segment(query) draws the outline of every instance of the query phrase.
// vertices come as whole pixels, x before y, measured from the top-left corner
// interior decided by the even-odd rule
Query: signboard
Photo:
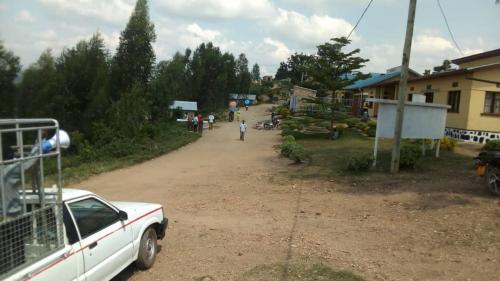
[[[409,139],[440,139],[444,137],[447,111],[450,106],[446,105],[417,102],[405,102],[402,138]],[[397,101],[393,100],[368,99],[366,101],[378,103],[379,105],[377,120],[377,137],[388,138],[394,138],[395,121],[397,106]]]
[[[427,139],[438,140],[436,150],[436,157],[439,157],[439,153],[440,139],[444,137],[447,111],[451,106],[447,105],[427,103],[423,102],[405,102],[404,112],[402,134],[402,138],[407,139]],[[374,148],[374,159],[373,166],[375,166],[377,161],[378,145],[379,138],[394,138],[395,124],[397,105],[398,101],[394,100],[376,99],[371,98],[366,101],[379,104],[377,120],[377,124]],[[422,142],[422,152],[425,153],[425,144]]]

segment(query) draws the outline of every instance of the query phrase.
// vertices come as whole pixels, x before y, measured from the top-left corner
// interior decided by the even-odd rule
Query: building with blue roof
[[[347,106],[351,106],[351,112],[355,115],[361,114],[361,109],[368,110],[370,116],[376,115],[376,109],[372,103],[367,103],[365,99],[370,98],[395,99],[397,91],[397,87],[392,86],[381,86],[382,84],[386,84],[387,82],[398,81],[401,74],[401,66],[387,69],[386,73],[369,73],[369,77],[365,79],[355,81],[354,83],[344,88],[343,99],[342,103]],[[412,78],[420,77],[421,75],[415,71],[410,69],[409,72],[409,77]]]

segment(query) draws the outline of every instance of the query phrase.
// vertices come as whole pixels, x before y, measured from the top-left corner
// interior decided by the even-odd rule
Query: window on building
[[[453,82],[452,85],[452,87],[458,87],[458,82]]]
[[[410,93],[410,95],[409,93],[407,98],[409,102],[411,102],[413,97],[413,94]]]
[[[426,100],[424,101],[427,103],[433,103],[434,93],[432,92],[429,92],[425,93]]]
[[[426,85],[426,89],[428,90],[432,89],[432,85],[431,84],[427,84],[429,85]]]
[[[448,109],[448,112],[452,112],[457,113],[459,112],[460,96],[460,91],[449,91],[448,94],[448,105],[450,105],[452,107]]]
[[[484,108],[484,113],[495,114],[500,114],[500,92],[486,92]]]

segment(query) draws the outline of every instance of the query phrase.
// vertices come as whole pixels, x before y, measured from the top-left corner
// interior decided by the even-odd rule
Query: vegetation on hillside
[[[58,56],[48,49],[42,53],[36,62],[21,71],[19,59],[13,52],[7,50],[0,44],[0,77],[0,118],[53,118],[58,120],[62,128],[68,131],[74,140],[70,153],[80,160],[92,158],[101,161],[104,156],[110,159],[136,153],[151,156],[148,151],[163,152],[152,148],[156,142],[166,141],[166,131],[188,142],[192,140],[177,133],[175,124],[168,121],[174,117],[169,107],[174,99],[197,101],[202,112],[216,111],[226,107],[229,93],[249,93],[252,79],[245,53],[236,57],[232,54],[223,52],[211,43],[202,43],[193,51],[187,49],[182,53],[176,53],[171,59],[158,62],[152,45],[156,41],[155,25],[150,21],[148,0],[138,0],[125,28],[121,33],[119,44],[114,55],[105,47],[103,38],[98,32],[89,39],[78,42],[75,46],[65,48]],[[13,140],[3,140],[3,150],[7,151]],[[142,150],[131,145],[137,144]]]

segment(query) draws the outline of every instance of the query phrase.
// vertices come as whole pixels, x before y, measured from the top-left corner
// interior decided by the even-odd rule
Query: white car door
[[[126,221],[120,220],[117,210],[109,204],[95,197],[91,196],[69,202],[68,206],[75,220],[81,239],[82,251],[84,259],[86,281],[101,281],[110,279],[130,264],[133,258],[132,231],[131,226],[126,225]]]

